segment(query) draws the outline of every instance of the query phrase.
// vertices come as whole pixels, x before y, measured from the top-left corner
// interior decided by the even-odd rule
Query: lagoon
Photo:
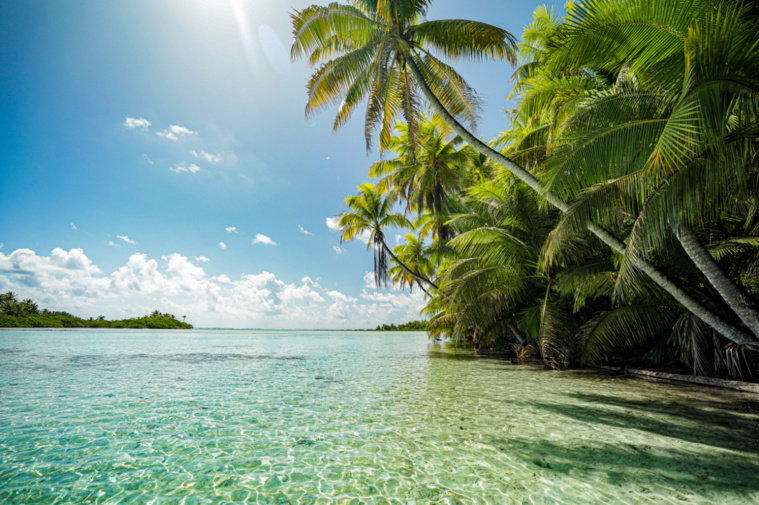
[[[759,503],[759,396],[696,386],[652,382],[589,371],[547,372],[538,367],[482,357],[429,340],[420,332],[386,332],[210,330],[0,330],[0,503],[143,503],[147,504],[276,503],[329,503],[732,504]]]

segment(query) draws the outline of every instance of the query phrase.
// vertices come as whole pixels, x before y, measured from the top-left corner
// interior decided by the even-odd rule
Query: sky
[[[305,84],[312,70],[305,61],[289,62],[290,13],[314,2],[295,0],[179,0],[81,1],[0,0],[0,227],[0,292],[12,291],[52,310],[63,310],[82,317],[130,318],[157,310],[185,317],[197,327],[262,328],[368,328],[422,318],[423,293],[389,287],[376,290],[371,279],[372,254],[360,240],[343,244],[330,219],[343,210],[343,199],[367,178],[367,168],[380,157],[376,149],[366,154],[361,113],[336,134],[332,133],[333,110],[305,118]],[[454,65],[485,102],[477,134],[487,140],[508,126],[505,114],[513,69],[503,61]],[[538,3],[509,0],[437,0],[428,13],[428,19],[466,18],[492,23],[519,37]],[[404,232],[388,232],[391,248]]]

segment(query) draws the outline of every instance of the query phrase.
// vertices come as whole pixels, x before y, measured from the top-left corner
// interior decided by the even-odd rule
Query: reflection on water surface
[[[583,371],[557,373],[472,354],[427,341],[423,333],[85,330],[81,331],[0,331],[0,503],[389,503],[693,503],[738,504],[759,502],[759,400],[751,395],[691,386],[669,385]]]

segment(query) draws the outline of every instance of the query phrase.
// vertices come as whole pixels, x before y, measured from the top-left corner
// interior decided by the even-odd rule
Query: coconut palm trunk
[[[759,314],[742,291],[724,271],[717,264],[709,252],[700,243],[692,230],[685,226],[675,227],[675,234],[680,244],[688,256],[705,276],[709,282],[718,292],[741,320],[755,335],[759,336]]]
[[[504,167],[532,189],[543,196],[549,203],[565,214],[569,212],[569,205],[544,188],[535,176],[499,152],[493,149],[476,137],[451,115],[428,86],[420,70],[412,58],[408,58],[404,61],[413,74],[417,84],[432,107],[468,144],[478,152]],[[643,258],[636,258],[636,266],[687,309],[729,340],[740,345],[759,347],[759,339],[753,337],[725,321],[708,309],[671,281],[661,272]],[[619,254],[625,254],[626,247],[624,243],[608,231],[594,225],[589,225],[588,230]]]

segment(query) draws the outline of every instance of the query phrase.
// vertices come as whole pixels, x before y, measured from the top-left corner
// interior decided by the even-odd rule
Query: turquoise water
[[[473,356],[429,342],[423,333],[77,330],[73,331],[0,331],[0,503],[204,504],[231,503],[495,503],[562,504],[759,503],[759,397],[700,387],[671,385],[581,371],[559,373]]]

